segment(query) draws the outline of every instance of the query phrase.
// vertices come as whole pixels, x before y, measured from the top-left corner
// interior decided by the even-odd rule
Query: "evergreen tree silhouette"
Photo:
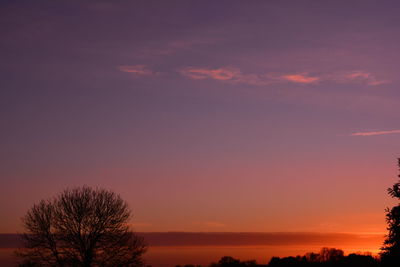
[[[388,234],[386,236],[381,252],[382,263],[386,266],[398,266],[400,262],[400,202],[398,205],[391,208],[386,208],[386,218]],[[400,180],[390,188],[388,188],[388,194],[393,198],[400,200]],[[400,170],[400,159],[399,157],[398,162],[399,172]],[[400,178],[400,175],[397,176]]]

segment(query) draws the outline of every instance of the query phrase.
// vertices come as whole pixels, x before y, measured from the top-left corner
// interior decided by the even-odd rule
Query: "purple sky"
[[[398,1],[191,1],[19,1],[3,0],[0,4],[0,117],[2,124],[0,135],[0,232],[13,232],[21,229],[19,219],[35,201],[53,196],[65,188],[85,184],[113,189],[128,201],[134,213],[134,227],[141,231],[274,231],[385,232],[384,208],[391,203],[385,191],[396,179],[396,162],[400,149],[399,101],[400,23]]]

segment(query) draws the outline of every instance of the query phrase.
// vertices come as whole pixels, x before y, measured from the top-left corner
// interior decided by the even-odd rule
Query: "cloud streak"
[[[331,75],[327,75],[327,80],[332,80],[333,82],[344,83],[364,83],[371,86],[375,86],[387,83],[389,82],[386,80],[377,79],[372,73],[364,71],[358,70],[356,71],[352,71],[337,73]]]
[[[265,232],[261,233],[251,232],[139,232],[151,246],[166,246],[170,247],[177,246],[253,246],[303,245],[324,246],[329,244],[348,245],[362,245],[381,244],[383,233],[368,234],[362,233],[329,233],[307,232]],[[21,240],[17,234],[0,234],[0,248],[16,248],[20,246]]]
[[[236,84],[240,83],[245,84],[261,86],[273,83],[274,81],[265,75],[259,74],[249,74],[243,73],[240,69],[236,68],[229,67],[217,68],[214,69],[210,68],[197,68],[189,67],[183,69],[179,71],[181,75],[191,79],[197,80],[210,79]]]
[[[316,83],[322,79],[318,77],[307,76],[309,75],[307,73],[304,73],[300,74],[294,74],[284,75],[280,77],[283,79],[291,82],[305,84],[309,84]]]
[[[279,74],[275,73],[264,73],[260,74],[254,73],[244,73],[239,68],[227,67],[212,68],[190,67],[180,69],[179,73],[184,76],[194,80],[200,80],[209,79],[235,84],[239,84],[237,83],[259,86],[288,82],[298,84],[308,85],[317,84],[321,82],[342,83],[359,83],[374,86],[383,84],[389,82],[385,80],[379,80],[371,73],[363,71],[351,71],[334,73],[316,74],[310,74],[306,72],[283,73]]]
[[[378,244],[382,242],[382,234],[335,233],[297,232],[260,233],[244,232],[196,232],[153,232],[151,233],[141,233],[149,244],[155,246],[217,246],[236,245],[241,246],[250,245],[254,246],[279,245],[314,245],[323,246],[335,244],[347,245],[356,244],[370,245],[372,243]]]
[[[124,65],[122,66],[118,66],[117,69],[122,72],[125,72],[134,74],[140,76],[146,76],[153,75],[157,74],[157,73],[151,70],[145,65]]]
[[[180,71],[182,75],[187,77],[193,79],[197,80],[210,78],[212,79],[225,81],[230,80],[236,80],[241,74],[240,70],[239,70],[235,68],[219,68],[215,69],[199,68],[186,68]]]
[[[389,81],[377,79],[372,73],[364,71],[351,71],[323,74],[311,74],[307,72],[277,73],[270,72],[266,73],[244,73],[241,69],[233,67],[220,67],[216,68],[198,67],[187,67],[177,71],[183,76],[193,80],[204,80],[209,79],[232,84],[244,84],[256,86],[262,86],[289,82],[301,85],[311,85],[318,84],[322,82],[341,83],[357,83],[372,86],[380,85],[388,82]],[[119,71],[132,74],[136,76],[153,76],[159,74],[145,65],[122,65],[117,67]]]
[[[378,131],[364,132],[360,132],[352,133],[351,136],[368,136],[383,135],[392,134],[396,134],[400,133],[400,130],[392,130],[388,131]]]

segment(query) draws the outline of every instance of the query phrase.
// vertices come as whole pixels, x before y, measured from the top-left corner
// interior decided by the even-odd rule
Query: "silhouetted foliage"
[[[101,189],[93,189],[89,187],[84,187],[64,190],[60,195],[51,200],[43,200],[36,204],[30,209],[22,220],[26,231],[22,236],[25,246],[16,253],[22,260],[20,266],[143,266],[142,255],[147,249],[143,239],[130,231],[128,223],[131,216],[127,203],[118,195],[112,192]]]
[[[224,256],[217,262],[219,263],[211,263],[210,267],[254,267],[258,266],[256,262],[257,261],[251,260],[253,261],[241,261],[232,257],[228,256]]]
[[[375,267],[379,266],[379,261],[370,255],[366,255],[352,254],[345,256],[342,250],[333,248],[322,248],[320,253],[308,253],[303,256],[299,256],[293,257],[294,256],[280,258],[278,257],[274,257],[269,261],[268,267],[284,267],[288,266],[305,267],[311,266],[342,267]]]
[[[388,234],[387,234],[382,248],[381,249],[381,255],[382,263],[386,266],[400,266],[400,202],[398,205],[391,208],[386,208],[386,218]],[[400,199],[400,182],[396,182],[392,187],[388,189],[388,194],[393,198]],[[398,160],[398,166],[400,169],[400,157]],[[400,177],[400,175],[397,176]]]
[[[343,250],[332,248],[322,248],[319,254],[320,263],[321,262],[335,262],[340,260],[344,258],[344,254]]]
[[[250,261],[241,261],[229,256],[224,256],[216,263],[211,263],[208,267],[377,267],[381,266],[379,259],[373,257],[369,254],[359,255],[361,254],[352,254],[345,256],[342,250],[333,248],[322,248],[319,253],[307,253],[303,256],[276,257],[272,257],[270,261],[267,265],[259,264],[254,260]],[[194,267],[194,265],[184,265],[183,267]],[[176,267],[182,267],[181,265],[177,265]],[[197,265],[196,267],[202,267]]]

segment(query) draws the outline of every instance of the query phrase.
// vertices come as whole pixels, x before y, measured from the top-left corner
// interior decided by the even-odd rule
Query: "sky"
[[[140,232],[182,231],[195,232],[284,232],[385,233],[385,208],[394,204],[385,191],[397,178],[396,158],[400,156],[399,71],[400,20],[398,16],[399,1],[342,0],[336,1],[239,1],[235,0],[207,1],[180,0],[162,1],[20,1],[2,0],[0,4],[0,163],[0,233],[22,232],[20,219],[35,202],[55,196],[65,188],[85,185],[113,190],[127,201],[133,213],[132,226]]]

